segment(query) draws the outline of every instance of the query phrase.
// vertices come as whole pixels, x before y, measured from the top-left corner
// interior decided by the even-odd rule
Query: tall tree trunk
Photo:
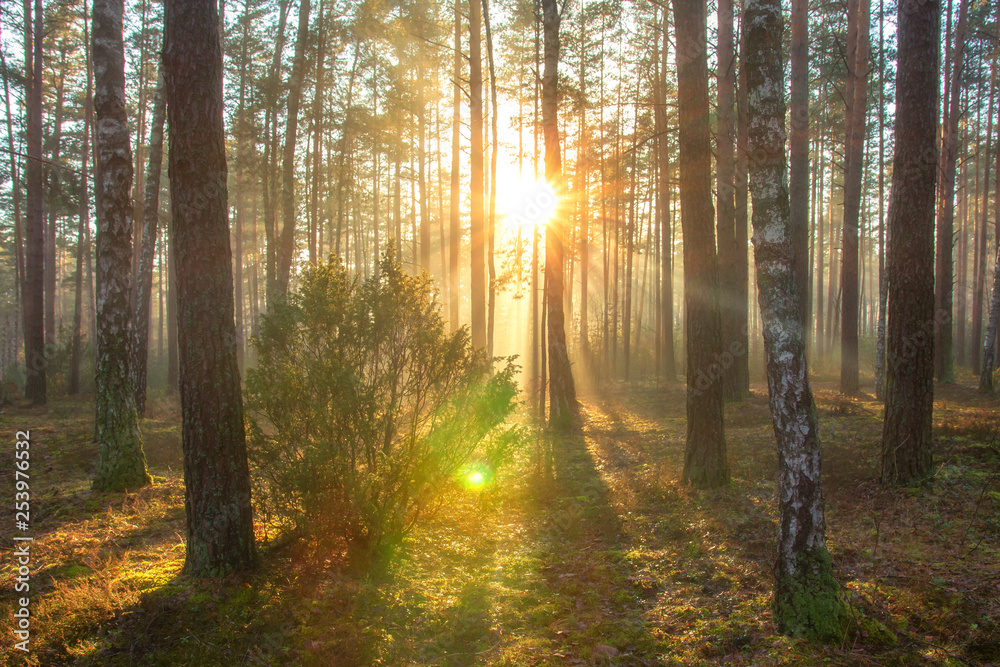
[[[430,272],[430,254],[431,222],[429,212],[426,167],[427,158],[426,147],[426,105],[425,62],[426,57],[424,28],[426,20],[425,4],[423,0],[418,0],[417,38],[417,70],[416,93],[418,141],[417,151],[420,225],[419,229],[420,247],[420,269]]]
[[[977,217],[973,213],[973,207],[978,208],[979,180],[981,154],[978,145],[973,149],[975,157],[967,154],[961,165],[962,184],[959,188],[959,219],[960,229],[957,234],[958,253],[958,269],[955,284],[956,293],[955,304],[955,336],[953,341],[954,361],[960,367],[966,365],[966,355],[967,293],[969,230]],[[978,135],[981,130],[981,113],[977,105],[976,120],[972,130],[969,122],[961,131],[961,144],[967,147],[973,131]],[[963,107],[967,107],[969,103],[969,95],[966,91]],[[975,174],[970,176],[970,168]],[[981,97],[981,85],[979,92]]]
[[[859,318],[859,225],[862,195],[862,179],[865,171],[864,152],[866,133],[870,0],[850,0],[848,11],[848,71],[845,154],[844,217],[842,232],[841,305],[841,392],[848,394],[857,393],[859,386],[858,340]]]
[[[493,357],[496,301],[495,239],[497,166],[498,146],[498,105],[497,86],[491,25],[489,11],[489,0],[482,0],[487,49],[490,84],[491,118],[491,148],[489,212],[486,231],[487,243],[488,294],[487,313],[487,354]]]
[[[275,225],[277,203],[275,194],[276,166],[276,132],[278,100],[281,77],[280,70],[282,54],[284,50],[289,0],[278,0],[279,16],[274,48],[268,74],[267,107],[264,126],[264,154],[262,162],[262,192],[264,212],[265,249],[265,298],[267,309],[271,307],[278,293],[277,278],[277,256],[278,252]]]
[[[161,70],[158,75],[153,104],[148,153],[149,161],[145,185],[142,225],[141,248],[137,280],[138,284],[134,306],[135,320],[135,335],[133,347],[132,369],[136,408],[140,416],[145,414],[147,390],[150,308],[152,292],[153,265],[159,226],[159,202],[165,108],[164,82]]]
[[[287,119],[285,133],[282,170],[282,224],[277,261],[277,288],[279,296],[283,297],[288,291],[291,265],[295,247],[295,237],[296,216],[294,191],[295,185],[295,170],[296,142],[302,83],[305,76],[305,50],[309,29],[310,0],[300,0],[297,34],[287,102]]]
[[[239,370],[236,357],[232,265],[226,188],[227,178],[223,108],[223,66],[218,14],[214,0],[174,0],[166,5],[164,63],[171,140],[169,161],[174,251],[177,264],[179,318],[178,325],[181,348],[180,382],[182,410],[187,541],[184,573],[191,575],[219,575],[253,566],[256,560]]]
[[[661,282],[660,287],[660,315],[662,358],[662,371],[667,382],[676,380],[676,363],[673,334],[673,263],[670,228],[671,222],[669,172],[670,174],[668,125],[667,120],[667,61],[669,42],[668,19],[667,9],[663,7],[661,23],[661,45],[657,52],[661,62],[654,92],[656,99],[654,110],[655,129],[658,138],[656,144],[658,167],[658,219],[660,239]]]
[[[638,103],[634,108],[632,140],[630,148],[631,162],[629,184],[629,206],[628,219],[625,230],[627,237],[624,243],[625,248],[624,295],[622,326],[623,352],[623,380],[630,381],[631,349],[631,343],[633,268],[636,219],[637,193],[636,189],[638,165],[637,155],[638,151]]]
[[[0,77],[3,81],[6,117],[7,143],[11,181],[11,194],[14,224],[15,266],[15,283],[16,305],[21,312],[21,302],[25,293],[25,274],[23,224],[21,209],[21,175],[24,171],[19,169],[18,152],[15,148],[13,126],[14,116],[11,107],[11,103],[8,66],[1,49],[0,51]],[[88,29],[86,25],[89,20],[89,13],[85,11],[85,34]],[[15,317],[15,327],[14,344],[17,345],[17,322]],[[28,87],[27,78],[24,84]],[[18,358],[15,351],[14,359]]]
[[[43,17],[41,0],[34,0],[34,20],[31,12],[26,11],[26,62],[31,63],[26,76],[27,140],[27,153],[26,176],[27,198],[25,253],[25,282],[23,296],[26,378],[25,395],[35,405],[46,404],[46,369],[47,365],[44,317],[44,226],[42,152],[42,63]],[[26,2],[26,10],[31,6]]]
[[[980,342],[983,335],[982,322],[987,250],[987,239],[990,181],[992,163],[993,131],[993,117],[997,94],[998,59],[1000,59],[1000,4],[997,4],[997,15],[994,20],[995,30],[993,38],[993,56],[991,64],[991,78],[986,139],[986,147],[983,202],[978,232],[976,267],[974,281],[972,319],[973,317],[971,360],[974,373],[981,374],[982,362]],[[1000,193],[1000,187],[994,191]]]
[[[801,249],[795,248],[797,230],[792,227],[786,179],[783,82],[781,6],[779,0],[747,0],[744,21],[749,112],[750,184],[753,203],[753,222],[758,294],[764,337],[770,404],[779,458],[779,502],[780,516],[773,615],[781,632],[827,642],[841,639],[841,619],[845,613],[825,542],[825,517],[822,493],[821,460],[816,414],[808,375],[800,293],[805,289],[798,276]]]
[[[888,293],[889,276],[886,263],[887,239],[887,222],[884,212],[885,195],[884,190],[884,150],[885,108],[884,92],[885,88],[884,17],[883,0],[879,0],[879,94],[878,99],[879,127],[879,147],[878,170],[879,205],[878,211],[879,231],[879,292],[878,315],[876,338],[875,392],[877,399],[885,401],[885,342],[887,319]]]
[[[964,59],[966,23],[969,0],[960,0],[958,19],[954,36],[954,58],[949,86],[949,109],[945,121],[942,163],[943,167],[938,185],[937,220],[937,241],[935,297],[935,327],[934,360],[935,374],[939,382],[951,383],[954,379],[952,344],[953,340],[954,222],[954,201],[958,143],[957,139],[960,110],[960,88]]]
[[[887,269],[890,276],[887,348],[886,404],[883,423],[881,478],[884,483],[904,483],[923,478],[931,473],[932,460],[933,362],[935,313],[934,302],[934,202],[938,160],[938,107],[937,90],[940,19],[939,5],[932,3],[900,3],[897,16],[898,54],[894,164],[888,218],[889,225]]]
[[[734,355],[734,386],[738,396],[747,397],[750,393],[749,363],[750,349],[748,320],[749,290],[748,230],[749,224],[749,193],[748,170],[749,166],[747,101],[747,91],[745,67],[741,64],[737,79],[737,97],[738,113],[737,118],[735,175],[736,179],[735,196],[735,216],[734,235],[737,252],[734,256],[738,305],[734,327],[734,340],[728,342],[730,353]],[[740,34],[740,60],[746,52],[745,38],[741,29]]]
[[[481,51],[481,0],[469,0],[470,44],[470,116],[471,200],[470,222],[471,232],[470,250],[471,266],[471,334],[473,346],[484,348],[487,344],[487,333],[485,267],[484,177],[483,148],[482,72]]]
[[[808,0],[794,0],[791,5],[791,37],[790,60],[791,78],[790,99],[789,170],[789,199],[794,268],[799,291],[799,312],[805,339],[809,339],[809,303],[807,286],[809,279],[808,252],[809,246],[809,92]]]
[[[741,400],[745,394],[737,382],[736,356],[729,349],[737,350],[741,305],[745,311],[745,302],[739,299],[738,253],[746,253],[746,248],[738,245],[736,239],[735,187],[736,183],[734,114],[736,73],[736,62],[733,40],[733,0],[720,0],[718,7],[718,38],[717,57],[719,65],[717,102],[718,106],[717,155],[717,218],[720,294],[721,332],[723,347],[720,362],[724,367],[722,373],[723,395],[727,399]]]
[[[320,0],[317,28],[316,83],[312,109],[313,134],[311,204],[313,223],[309,236],[309,260],[313,265],[322,259],[322,217],[320,212],[319,195],[321,180],[320,176],[323,146],[323,111],[325,95],[324,83],[325,67],[325,50],[327,43],[327,36],[325,24],[325,6],[323,0]],[[241,253],[235,247],[238,261]],[[237,302],[237,314],[240,310],[240,306]],[[241,68],[241,78],[245,76]]]
[[[453,331],[460,327],[460,269],[459,264],[461,241],[460,197],[461,121],[461,81],[462,63],[461,40],[461,19],[460,4],[455,1],[454,14],[453,94],[452,155],[450,180],[449,243],[449,283],[448,299],[450,310],[450,325]]]
[[[580,222],[579,248],[581,277],[580,300],[580,351],[582,359],[588,364],[590,353],[588,323],[589,261],[589,212],[590,208],[588,182],[589,156],[589,135],[587,126],[586,103],[580,109],[578,133],[579,133],[576,172],[577,189],[579,190]],[[580,36],[579,83],[581,100],[587,100],[587,88],[586,67],[589,47],[585,20],[580,20]]]
[[[673,0],[678,84],[678,120],[680,135],[680,183],[682,232],[684,237],[685,315],[687,358],[687,436],[683,481],[699,488],[713,488],[727,484],[729,479],[723,423],[722,369],[717,360],[721,352],[718,265],[715,244],[714,213],[711,196],[711,159],[706,32],[706,5],[698,0]]]
[[[546,370],[544,344],[544,313],[540,310],[544,305],[539,278],[540,248],[540,235],[539,224],[532,224],[531,296],[532,327],[531,336],[531,380],[537,389],[538,419],[543,423],[545,416],[545,376]],[[540,0],[534,0],[534,48],[533,123],[533,174],[536,181],[539,177],[539,142],[541,82],[541,35],[540,31],[541,19]]]
[[[85,268],[85,259],[90,253],[88,229],[90,224],[89,215],[90,207],[88,181],[88,163],[90,148],[90,138],[93,124],[92,111],[92,72],[90,58],[89,24],[90,20],[88,4],[85,0],[83,13],[84,23],[84,38],[86,54],[86,90],[80,173],[79,218],[74,296],[74,312],[69,386],[68,393],[75,396],[80,390],[80,375],[82,344],[83,288],[83,276]]]
[[[567,232],[566,207],[557,201],[565,189],[561,160],[558,124],[558,68],[560,45],[559,31],[561,19],[556,0],[542,0],[544,43],[544,68],[542,80],[542,120],[545,148],[545,179],[556,192],[557,206],[545,229],[545,306],[547,322],[547,346],[549,389],[549,425],[551,429],[564,430],[576,427],[579,421],[579,410],[566,341],[563,304],[564,290],[564,258]]]
[[[93,53],[95,77],[94,104],[96,131],[95,158],[98,176],[95,186],[98,213],[96,242],[97,292],[96,437],[98,443],[99,463],[93,487],[103,491],[125,491],[150,483],[139,430],[132,373],[133,321],[130,300],[130,275],[132,252],[132,213],[131,190],[133,169],[125,102],[123,23],[124,0],[96,0],[93,9]]]
[[[45,336],[50,345],[55,345],[57,338],[56,315],[57,285],[57,251],[56,244],[59,207],[58,203],[61,192],[61,169],[59,164],[64,110],[65,77],[67,48],[63,43],[60,48],[60,68],[55,92],[56,96],[51,141],[48,198],[49,203],[48,220],[46,224],[44,283],[45,317]]]

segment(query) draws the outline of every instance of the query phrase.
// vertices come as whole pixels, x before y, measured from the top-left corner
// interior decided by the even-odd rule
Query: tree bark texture
[[[557,0],[542,0],[544,44],[541,110],[545,151],[545,179],[556,192],[557,206],[545,229],[545,303],[547,323],[547,355],[549,382],[549,428],[565,430],[577,427],[579,420],[579,409],[566,341],[563,299],[564,295],[565,249],[568,244],[567,206],[559,200],[566,191],[562,172],[558,123],[558,67],[560,44],[560,19]]]
[[[775,620],[782,633],[830,642],[842,638],[841,621],[844,614],[825,541],[825,524],[817,417],[808,376],[800,296],[805,287],[799,283],[795,232],[790,219],[789,193],[786,184],[782,46],[782,18],[779,0],[747,0],[745,13],[747,82],[750,161],[749,170],[758,292],[764,340],[771,412],[778,449],[780,516],[773,610]]]
[[[94,488],[105,491],[122,491],[143,486],[151,481],[146,469],[135,401],[131,370],[133,335],[130,282],[132,251],[132,208],[131,195],[133,165],[125,102],[123,23],[124,0],[96,0],[93,9],[92,49],[94,68],[94,105],[96,132],[95,157],[98,177],[94,187],[97,204],[96,270],[97,333],[96,346],[96,435],[99,459]]]
[[[217,8],[213,0],[174,0],[166,5],[164,63],[171,140],[169,166],[172,212],[172,241],[177,264],[178,322],[187,533],[185,573],[194,575],[217,575],[250,567],[256,562],[247,458],[234,317],[232,265],[227,200],[227,174],[222,82],[223,68]]]
[[[943,153],[938,195],[937,243],[935,297],[935,340],[934,344],[935,374],[939,382],[950,382],[954,381],[953,336],[954,249],[954,209],[955,181],[958,147],[958,127],[960,112],[960,88],[964,59],[966,23],[969,0],[960,0],[959,13],[954,36],[954,59],[949,87],[949,110],[946,117],[947,125],[944,129]]]
[[[163,77],[161,68],[154,93],[150,134],[147,174],[144,186],[144,197],[141,245],[139,264],[138,287],[134,306],[135,318],[135,334],[132,369],[137,411],[141,416],[145,413],[147,390],[147,363],[149,343],[149,327],[152,292],[153,266],[159,225],[159,202],[164,123],[166,106]]]
[[[898,9],[898,63],[893,178],[888,217],[889,226],[887,268],[890,275],[887,345],[886,405],[883,422],[881,477],[884,483],[905,483],[930,475],[932,462],[933,361],[935,317],[934,268],[934,208],[938,158],[938,96],[940,7],[938,3],[903,0]]]
[[[695,487],[712,488],[727,484],[729,480],[723,424],[723,367],[718,290],[719,285],[711,181],[711,158],[705,4],[699,0],[673,0],[678,78],[678,121],[679,125],[681,221],[684,241],[686,347],[687,351],[687,436],[683,480]]]

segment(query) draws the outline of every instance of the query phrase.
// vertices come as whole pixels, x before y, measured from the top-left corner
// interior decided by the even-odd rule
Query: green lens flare
[[[484,477],[482,473],[478,471],[475,471],[468,475],[467,479],[468,483],[471,487],[477,487],[481,486],[484,482]]]

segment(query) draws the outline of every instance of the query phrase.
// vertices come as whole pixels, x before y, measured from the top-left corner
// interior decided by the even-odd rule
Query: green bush
[[[247,432],[257,506],[267,520],[320,537],[346,537],[356,551],[367,554],[395,545],[421,516],[432,510],[459,472],[476,460],[491,471],[508,459],[520,439],[518,430],[503,424],[516,406],[515,366],[509,358],[497,373],[484,351],[474,349],[466,328],[449,334],[427,277],[409,277],[391,254],[381,262],[379,276],[365,281],[350,276],[337,258],[306,271],[300,291],[263,318],[259,337],[254,341],[259,365],[246,373]]]

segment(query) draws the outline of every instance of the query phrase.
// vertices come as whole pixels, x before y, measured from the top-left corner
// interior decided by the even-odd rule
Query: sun
[[[543,180],[521,177],[516,173],[501,179],[498,174],[497,190],[499,211],[504,217],[508,229],[512,232],[530,233],[535,228],[542,228],[548,223],[558,204],[558,200],[555,191]]]

